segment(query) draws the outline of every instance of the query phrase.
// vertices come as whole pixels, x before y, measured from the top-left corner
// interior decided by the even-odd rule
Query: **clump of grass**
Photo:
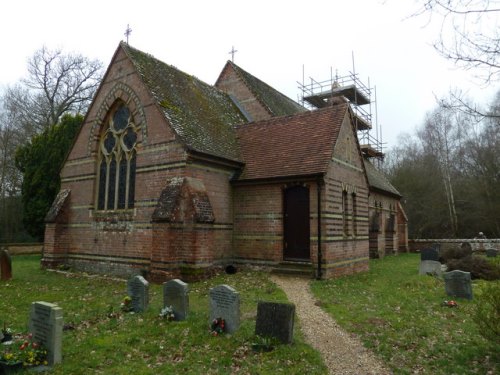
[[[312,288],[317,298],[325,303],[324,308],[346,329],[359,335],[367,347],[371,348],[398,374],[427,373],[431,374],[472,373],[496,373],[500,372],[498,349],[493,348],[481,335],[472,318],[478,301],[458,300],[458,308],[442,307],[442,301],[450,299],[445,293],[443,281],[437,278],[418,275],[419,256],[415,254],[404,254],[370,261],[370,272],[339,279],[313,283]],[[475,290],[479,281],[474,281]]]

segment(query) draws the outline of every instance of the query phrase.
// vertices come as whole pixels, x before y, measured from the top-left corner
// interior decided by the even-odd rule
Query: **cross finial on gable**
[[[132,31],[132,30],[129,25],[130,24],[127,24],[127,28],[124,34],[126,37],[126,43],[129,44],[129,37]]]
[[[235,50],[234,46],[232,46],[232,50],[228,53],[232,55],[231,61],[234,63],[234,56],[236,52],[237,52],[239,51]]]

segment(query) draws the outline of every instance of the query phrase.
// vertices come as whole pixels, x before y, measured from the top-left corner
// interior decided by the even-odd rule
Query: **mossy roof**
[[[384,192],[400,197],[401,195],[397,189],[392,185],[384,174],[379,170],[368,160],[364,157],[364,163],[367,177],[370,188],[373,188],[378,190]]]
[[[283,94],[230,61],[226,62],[230,64],[252,92],[260,103],[265,106],[272,116],[285,116],[308,111],[307,109],[294,101]]]
[[[121,46],[129,57],[161,110],[177,134],[189,149],[210,155],[234,161],[241,161],[234,126],[246,122],[245,118],[227,95],[216,88],[157,59],[151,55],[138,50],[122,42]]]

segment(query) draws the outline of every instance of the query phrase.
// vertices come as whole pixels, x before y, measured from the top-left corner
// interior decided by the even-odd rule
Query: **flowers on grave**
[[[122,311],[125,312],[129,312],[133,311],[132,302],[132,301],[131,297],[127,296],[125,297],[124,297],[120,305]]]
[[[21,363],[25,367],[43,365],[47,365],[47,349],[33,340],[32,334],[22,336],[24,335],[17,336],[10,345],[6,345],[0,357],[0,361],[10,365]]]
[[[165,319],[168,321],[172,321],[175,319],[175,315],[172,306],[165,306],[165,307],[161,309],[159,316],[160,318]]]
[[[458,307],[458,305],[456,301],[452,300],[449,301],[445,300],[442,304],[442,306],[446,307],[450,307],[450,308],[454,307]]]
[[[220,318],[213,319],[212,323],[211,324],[211,332],[210,330],[211,335],[216,336],[223,334],[225,331],[225,326],[226,324],[224,319],[219,317]]]
[[[5,322],[4,321],[4,326],[2,330],[1,330],[3,337],[1,340],[1,342],[6,342],[12,340],[13,334],[12,330],[8,327],[7,327]]]

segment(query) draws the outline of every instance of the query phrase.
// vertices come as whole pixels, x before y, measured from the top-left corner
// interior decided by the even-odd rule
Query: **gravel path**
[[[329,370],[329,374],[342,374],[365,375],[369,374],[380,375],[392,374],[370,351],[363,347],[360,341],[346,332],[325,312],[319,307],[315,305],[316,300],[309,289],[309,280],[298,278],[273,275],[272,280],[285,292],[289,300],[296,305],[296,313],[300,322],[301,330],[307,342],[321,353],[324,361]]]

